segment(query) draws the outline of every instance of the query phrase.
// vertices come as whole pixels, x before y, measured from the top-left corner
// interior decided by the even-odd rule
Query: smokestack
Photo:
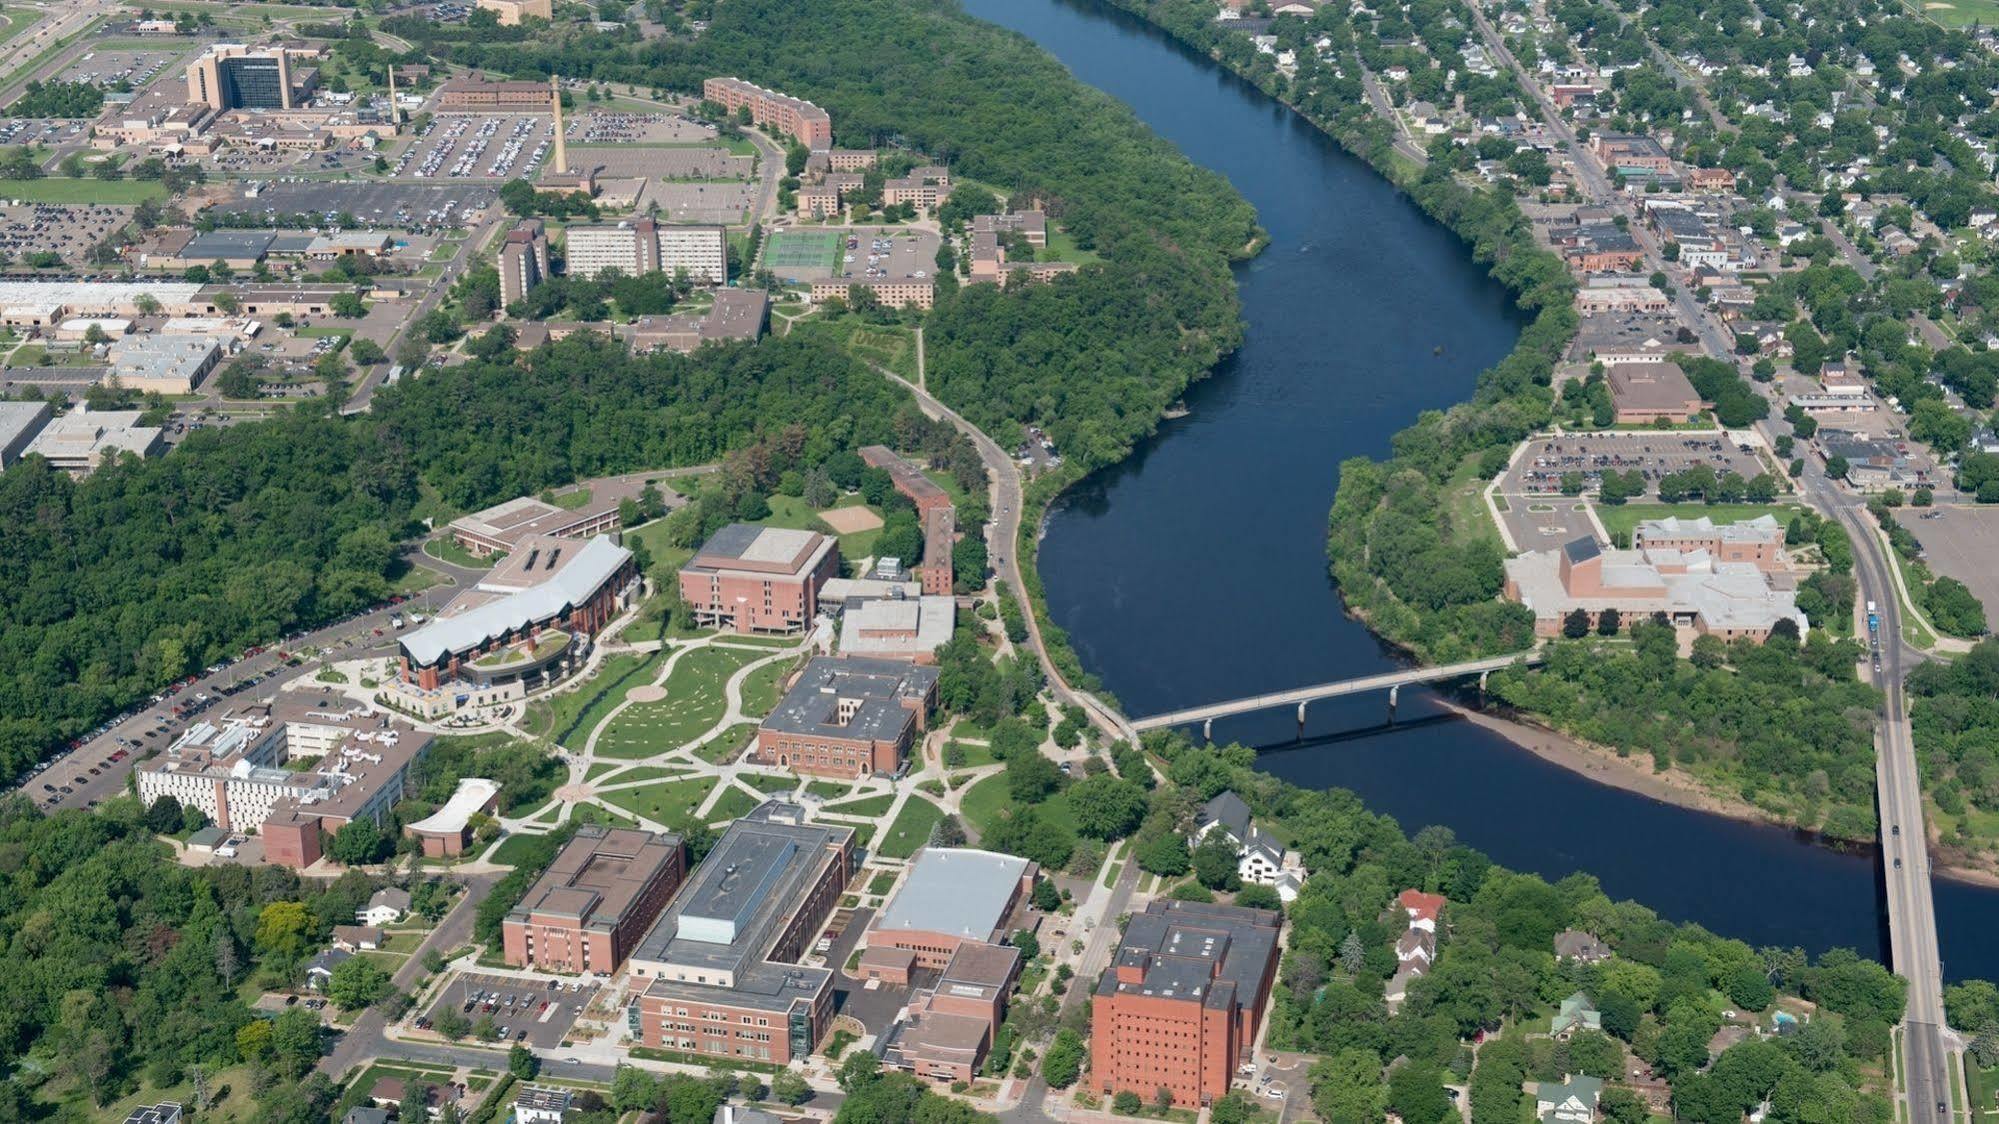
[[[556,78],[552,75],[550,80],[551,84],[551,94],[555,136],[555,171],[559,174],[567,174],[569,170],[566,157],[566,146],[559,86]]]

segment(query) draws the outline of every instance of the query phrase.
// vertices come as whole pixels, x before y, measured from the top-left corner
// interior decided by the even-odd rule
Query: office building
[[[927,847],[920,849],[896,891],[867,934],[867,949],[895,949],[912,953],[916,969],[943,969],[964,944],[997,944],[1014,928],[1016,911],[1024,909],[1039,869],[1033,861],[1015,856],[970,848]]]
[[[1129,919],[1110,971],[1102,975],[1092,999],[1091,1087],[1103,1096],[1131,1090],[1149,1101],[1157,1090],[1167,1090],[1177,1106],[1198,1108],[1228,1093],[1233,1076],[1256,1040],[1277,964],[1279,915],[1271,911],[1158,899]]]
[[[187,67],[188,102],[219,110],[249,109],[290,110],[302,103],[304,91],[297,89],[289,53],[282,47],[253,48],[244,44],[216,44]]]
[[[641,478],[623,477],[597,481],[588,485],[586,501],[570,508],[532,496],[519,497],[453,520],[446,528],[454,540],[477,558],[512,553],[527,539],[537,536],[584,540],[621,529],[620,509],[627,499],[636,501],[647,483]]]
[[[260,831],[268,862],[302,868],[320,859],[324,837],[357,818],[378,822],[402,796],[410,767],[429,749],[431,736],[344,696],[286,691],[272,699],[241,706],[219,719],[196,722],[161,755],[136,770],[137,793],[147,806],[170,794],[183,806],[198,807],[225,832]]]
[[[680,595],[694,615],[697,625],[749,634],[793,634],[808,627],[818,611],[818,592],[822,585],[840,571],[836,541],[816,532],[732,524],[715,533],[679,572]]]
[[[499,252],[499,270],[501,286],[502,306],[509,305],[524,298],[526,294],[550,276],[548,240],[541,220],[532,218],[524,220],[508,232]]]
[[[142,412],[138,410],[93,411],[86,406],[79,406],[68,413],[48,421],[27,446],[26,453],[42,456],[55,468],[78,475],[86,475],[105,462],[127,453],[145,457],[157,455],[165,449],[163,429],[138,425]]]
[[[838,900],[853,870],[853,832],[850,828],[806,823],[803,808],[773,799],[730,825],[629,959],[634,981],[649,981],[627,1012],[630,1031],[644,1045],[725,1060],[745,1059],[782,1065],[809,1054],[827,1031],[834,1014],[831,971],[797,965]]]
[[[576,973],[591,972],[609,974],[615,972],[659,914],[685,877],[685,849],[679,835],[584,825],[503,921],[504,958],[510,966]]]
[[[897,772],[935,702],[939,670],[934,667],[882,659],[817,657],[810,661],[773,711],[760,724],[753,753],[756,761],[801,773],[848,778]]]
[[[47,401],[0,401],[0,470],[17,463],[52,417],[52,408]]]
[[[214,339],[202,336],[162,335],[135,336],[116,342],[109,350],[109,367],[105,378],[128,390],[166,395],[188,395],[222,360],[223,352]]]
[[[789,137],[811,152],[822,152],[831,148],[832,123],[826,111],[808,101],[787,96],[732,77],[711,77],[704,82],[703,99],[719,104],[732,114],[747,106],[754,124]]]
[[[629,603],[640,581],[632,554],[602,535],[583,541],[530,534],[517,541],[514,552],[434,618],[400,637],[400,673],[389,686],[398,706],[427,718],[520,698],[529,689],[554,681],[586,659],[590,640]]]
[[[903,1070],[940,1083],[970,1081],[977,1075],[1005,1014],[1007,996],[1017,978],[1020,965],[1019,951],[1007,946],[975,942],[960,945],[943,968],[936,985],[913,994],[904,1015],[885,1033],[881,1056],[884,1067]]]
[[[1796,604],[1794,574],[1772,560],[1724,561],[1704,546],[1686,549],[1650,545],[1634,549],[1605,549],[1585,535],[1556,550],[1527,552],[1505,561],[1504,597],[1533,609],[1537,636],[1560,636],[1570,616],[1580,610],[1593,630],[1612,612],[1620,628],[1663,614],[1672,624],[1726,640],[1742,638],[1765,641],[1779,622],[1790,621],[1801,637],[1809,626]]]
[[[451,797],[431,815],[405,826],[403,834],[417,839],[425,857],[454,858],[463,854],[473,837],[472,822],[475,817],[492,813],[497,808],[499,787],[494,781],[475,777],[461,777]]]
[[[477,0],[476,6],[480,10],[491,11],[495,13],[501,26],[518,26],[526,18],[539,18],[547,21],[552,18],[552,0]]]
[[[1605,371],[1617,424],[1649,425],[1661,422],[1685,425],[1701,413],[1706,405],[1678,364],[1659,357],[1653,361],[1612,363]]]
[[[522,113],[550,112],[550,87],[546,83],[530,81],[494,81],[475,74],[451,78],[440,85],[438,93],[439,108],[444,111]]]

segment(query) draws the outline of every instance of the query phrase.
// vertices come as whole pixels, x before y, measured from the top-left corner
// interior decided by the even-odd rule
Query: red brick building
[[[811,152],[822,152],[831,149],[832,127],[829,113],[811,102],[781,94],[733,77],[712,77],[703,82],[704,99],[721,105],[733,114],[746,106],[754,123],[790,137]]]
[[[679,572],[680,594],[700,625],[748,634],[793,634],[807,629],[818,611],[818,590],[839,572],[839,555],[836,540],[812,531],[780,529],[733,523],[714,534]]]
[[[644,987],[627,1011],[628,1028],[642,1044],[719,1059],[744,1059],[781,1065],[808,1055],[829,1031],[834,1014],[833,972],[798,963],[838,901],[854,868],[852,828],[807,823],[801,807],[772,799],[732,824],[632,955],[630,968],[635,986]]]
[[[1238,1066],[1255,1040],[1274,977],[1278,953],[1279,916],[1271,911],[1163,900],[1130,918],[1111,970],[1102,977],[1092,1001],[1091,1087],[1104,1095],[1130,1090],[1149,1100],[1161,1088],[1168,1090],[1177,1106],[1198,1107],[1226,1094]]]
[[[884,446],[876,445],[860,448],[859,454],[867,465],[888,472],[897,490],[910,499],[917,509],[924,528],[924,553],[921,563],[913,569],[924,594],[949,596],[953,591],[954,572],[952,555],[956,539],[955,508],[947,492],[923,473],[920,468]]]
[[[503,921],[504,959],[509,966],[568,972],[614,973],[685,879],[685,851],[679,836],[631,829],[608,829],[600,825],[584,825],[557,856],[553,863]]]
[[[890,1029],[881,1055],[884,1067],[901,1069],[940,1083],[973,1080],[1005,1015],[1006,998],[1019,973],[1019,952],[1011,947],[975,942],[960,945],[944,967],[935,987],[912,996],[907,1016]]]
[[[938,668],[893,660],[861,658],[837,659],[821,657],[812,660],[774,710],[760,724],[754,751],[756,761],[806,774],[852,778],[875,773],[894,773],[908,753],[916,733],[926,728],[928,714],[936,699]]]

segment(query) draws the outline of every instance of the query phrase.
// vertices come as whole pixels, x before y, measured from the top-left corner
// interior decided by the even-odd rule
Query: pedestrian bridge
[[[1301,730],[1305,719],[1306,709],[1310,702],[1387,689],[1392,712],[1401,686],[1433,683],[1477,675],[1482,686],[1489,672],[1512,666],[1531,666],[1543,662],[1546,654],[1538,648],[1528,651],[1441,666],[1418,667],[1203,705],[1129,720],[1130,727],[1137,732],[1197,724],[1202,726],[1203,736],[1211,739],[1212,720],[1256,711],[1295,706]]]

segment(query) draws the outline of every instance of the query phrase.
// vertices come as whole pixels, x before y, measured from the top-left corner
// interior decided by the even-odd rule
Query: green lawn
[[[780,660],[754,670],[742,683],[742,709],[744,713],[760,717],[774,709],[781,697],[780,682],[790,667],[786,661]]]
[[[801,498],[774,494],[768,499],[772,515],[761,523],[767,526],[791,529],[811,529],[820,523],[817,510],[804,503]],[[842,557],[849,560],[870,557],[881,532],[878,528],[838,536]],[[834,508],[858,507],[867,506],[862,498],[859,494],[840,497]],[[877,509],[869,508],[879,517],[882,513]]]
[[[700,736],[723,718],[726,710],[725,681],[740,668],[760,657],[756,653],[707,646],[689,652],[678,661],[664,685],[666,696],[662,701],[634,704],[621,711],[597,739],[596,752],[604,757],[643,758],[676,749]]]
[[[528,724],[530,729],[546,734],[558,742],[574,739],[580,742],[626,694],[630,687],[650,682],[664,653],[620,653],[605,658],[593,678],[573,690],[559,694],[531,708]]]
[[[997,820],[1002,809],[1010,803],[1011,798],[1005,773],[999,773],[978,782],[966,791],[961,800],[961,813],[968,827],[982,834]]]
[[[1049,230],[1046,247],[1037,248],[1036,259],[1046,261],[1072,262],[1082,265],[1094,263],[1101,260],[1097,253],[1080,247],[1073,236],[1064,230]]]
[[[616,827],[626,827],[637,826],[637,821],[630,816],[620,812],[614,812],[595,805],[587,804],[578,804],[574,809],[572,817],[576,823],[601,824]]]
[[[889,858],[907,858],[928,842],[934,829],[944,816],[943,810],[928,800],[913,795],[906,802],[903,808],[885,834],[880,839],[876,853]]]
[[[493,852],[492,861],[499,864],[513,866],[523,861],[524,853],[540,836],[516,833],[505,838]]]
[[[694,825],[696,810],[715,786],[716,777],[696,777],[684,780],[667,781],[634,789],[616,790],[601,794],[605,801],[677,830],[684,830]]]
[[[997,763],[989,745],[954,740],[947,743],[944,750],[948,768],[970,768]]]
[[[705,817],[709,823],[721,823],[735,820],[755,809],[762,803],[762,798],[752,795],[739,787],[731,786],[716,801]]]
[[[467,568],[489,568],[507,556],[503,552],[483,557],[475,556],[450,536],[425,541],[423,548],[424,552],[444,562]]]
[[[689,770],[668,767],[647,765],[627,768],[605,783],[614,785],[635,784],[640,782],[665,779],[685,775]],[[592,767],[590,777],[595,778],[601,771],[605,772],[621,767],[613,763],[600,763]]]
[[[813,780],[806,783],[806,791],[826,800],[836,799],[850,792],[852,786],[829,781]]]
[[[738,775],[738,780],[767,793],[791,793],[797,789],[797,778],[784,775],[744,773]]]
[[[1995,1101],[1995,1096],[1999,1096],[1999,1067],[1981,1068],[1974,1065],[1966,1068],[1966,1077],[1969,1087],[1970,1102],[1975,1115],[1983,1116],[1999,1106],[1999,1101]],[[1900,1051],[1896,1051],[1898,1082],[1900,1088],[1899,1071]]]
[[[1927,2],[1920,0],[1909,0],[1908,5],[1911,11],[1928,18],[1945,27],[1962,28],[1976,25],[1989,27],[1999,23],[1999,0],[1934,0]]]
[[[710,763],[719,764],[736,756],[748,746],[757,728],[756,723],[742,722],[730,726],[695,749],[695,754]]]
[[[88,203],[112,205],[134,205],[149,200],[163,199],[167,193],[161,182],[132,180],[104,181],[91,178],[48,177],[35,180],[0,180],[0,198],[30,202],[65,203]]]
[[[893,793],[866,797],[845,802],[826,805],[824,810],[830,814],[844,815],[865,818],[877,817],[888,811],[893,804],[895,798]]]
[[[1626,541],[1639,522],[1673,516],[1689,519],[1705,516],[1719,523],[1740,522],[1770,513],[1783,525],[1801,509],[1796,504],[1718,504],[1686,503],[1672,504],[1650,503],[1629,503],[1621,505],[1595,505],[1597,516],[1615,540]]]

